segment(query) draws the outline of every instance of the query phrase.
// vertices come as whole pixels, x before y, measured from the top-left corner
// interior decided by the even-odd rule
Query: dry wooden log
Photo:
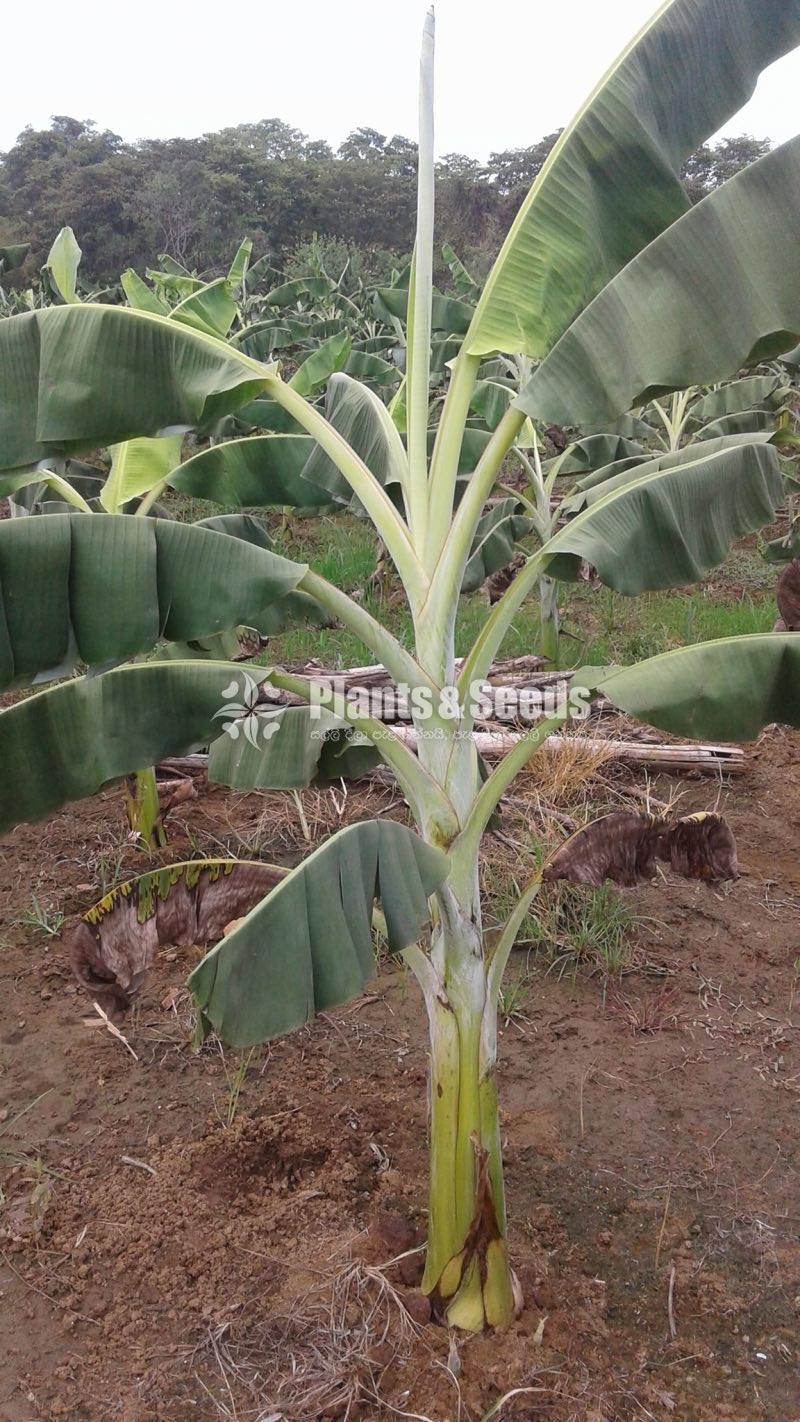
[[[747,767],[744,751],[739,747],[732,746],[685,744],[662,744],[590,737],[580,737],[580,744],[592,749],[603,749],[611,752],[609,758],[623,763],[651,765],[659,769],[732,774],[743,773]],[[524,739],[525,733],[509,731],[478,731],[473,733],[473,739],[480,754],[488,757],[505,755]],[[410,748],[417,748],[417,732],[413,727],[393,726],[391,731]],[[542,749],[559,750],[578,739],[552,734],[543,743]]]
[[[572,737],[553,735],[544,740],[541,750],[556,751],[574,742],[591,749],[608,751],[610,760],[629,765],[648,765],[656,770],[720,775],[743,774],[747,768],[745,752],[740,747],[719,745],[672,744],[632,741],[598,737]],[[509,731],[475,731],[472,736],[480,754],[490,758],[506,755],[524,738],[524,733]],[[197,754],[188,757],[167,759],[159,763],[158,769],[171,774],[199,772],[207,767],[208,755]],[[394,724],[391,732],[412,749],[417,746],[417,731],[412,727]]]
[[[303,666],[294,666],[287,669],[312,681],[325,683],[333,680],[347,689],[390,684],[392,679],[381,664],[373,664],[340,669],[327,668],[310,663]],[[496,663],[490,670],[489,679],[493,684],[499,684],[504,677],[538,672],[547,666],[547,659],[538,655],[524,655],[519,657]],[[555,679],[569,675],[567,672],[550,672],[545,674]],[[463,667],[464,658],[456,658],[455,663],[456,673]]]

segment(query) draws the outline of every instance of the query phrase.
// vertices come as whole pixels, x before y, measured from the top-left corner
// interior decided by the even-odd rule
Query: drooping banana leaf
[[[773,446],[763,443],[734,447],[642,475],[640,468],[617,476],[610,490],[605,485],[582,496],[593,502],[551,538],[546,551],[555,555],[547,570],[554,577],[576,578],[581,559],[595,567],[603,583],[623,593],[634,594],[696,582],[721,563],[735,540],[769,523],[784,495],[779,458]]]
[[[379,752],[355,733],[350,725],[323,706],[313,707],[303,705],[271,709],[262,707],[241,730],[239,723],[233,722],[228,733],[218,737],[210,746],[208,774],[210,781],[227,785],[235,789],[271,788],[276,789],[302,788],[318,781],[323,783],[362,775],[380,763]]]
[[[344,368],[347,374],[359,380],[371,381],[380,386],[390,384],[400,379],[400,373],[397,366],[383,359],[379,355],[364,351],[351,349]]]
[[[704,441],[700,447],[697,443],[685,446],[681,449],[649,456],[645,454],[636,459],[616,461],[593,472],[576,481],[576,492],[567,496],[561,503],[561,512],[572,516],[613,490],[659,470],[673,468],[709,458],[716,454],[740,449],[746,445],[768,444],[770,440],[769,432],[757,432],[752,434],[722,436]]]
[[[155,287],[163,292],[173,292],[180,300],[202,289],[205,284],[201,279],[188,273],[181,265],[162,255],[160,259],[164,265],[164,270],[152,269],[146,269],[146,277],[152,281]]]
[[[606,433],[590,435],[571,444],[565,454],[559,467],[559,476],[567,476],[592,471],[619,461],[649,456],[648,451],[637,441],[616,433]]]
[[[701,424],[725,416],[753,410],[758,407],[777,408],[782,402],[783,394],[786,389],[786,382],[776,375],[755,375],[726,383],[693,401],[690,407],[691,416]]]
[[[430,357],[430,371],[432,376],[442,376],[451,361],[458,357],[462,344],[460,337],[449,337],[445,339],[434,339],[431,344]],[[398,368],[405,373],[406,365],[406,352],[403,348],[402,358],[398,357]]]
[[[184,862],[161,867],[117,885],[87,911],[64,939],[64,948],[77,979],[96,1001],[111,1009],[127,1008],[142,988],[159,946],[205,946],[220,941],[230,923],[245,915],[286,876],[287,869],[255,861],[210,859]]]
[[[712,421],[697,433],[696,439],[704,441],[738,433],[749,434],[766,431],[773,432],[775,428],[776,418],[774,411],[754,409],[756,410],[743,410]]]
[[[0,761],[4,768],[0,783],[0,835],[17,824],[41,819],[66,802],[93,794],[107,783],[167,757],[197,751],[217,736],[228,720],[247,715],[251,684],[257,685],[265,676],[263,669],[224,662],[187,661],[131,664],[96,676],[71,680],[32,696],[0,712]],[[44,525],[61,520],[30,520]],[[83,516],[86,523],[104,521]]]
[[[305,434],[302,426],[280,405],[274,400],[260,399],[249,402],[233,415],[227,416],[208,429],[208,433],[220,440],[256,430],[282,434]]]
[[[482,417],[488,429],[493,430],[499,423],[514,397],[514,390],[507,384],[503,384],[496,380],[483,379],[476,382],[470,403],[470,408]]]
[[[612,66],[555,145],[515,219],[479,301],[464,349],[477,356],[497,349],[542,358],[578,314],[619,270],[688,208],[688,199],[677,177],[686,158],[748,101],[761,71],[800,42],[800,5],[797,0],[666,0]],[[708,300],[708,319],[716,325],[725,307]],[[647,320],[647,336],[653,335],[652,319]],[[631,408],[632,399],[615,409]],[[677,373],[669,388],[681,382]]]
[[[326,393],[325,416],[328,421],[356,452],[383,486],[400,484],[405,476],[407,458],[402,441],[387,409],[376,395],[347,374],[337,373],[330,378]],[[342,503],[349,503],[353,497],[351,488],[331,459],[313,440],[302,477],[311,486],[328,490],[331,497]]]
[[[474,313],[474,308],[467,303],[434,290],[432,300],[432,318],[431,329],[435,332],[443,332],[450,336],[463,335],[468,329]],[[404,322],[407,321],[408,289],[391,287],[379,289],[376,293],[386,312]]]
[[[122,307],[78,304],[29,312],[0,321],[0,470],[27,468],[42,460],[145,435],[153,436],[196,427],[221,418],[255,398],[261,392],[264,368],[219,340],[202,335],[172,320]]]
[[[593,424],[671,390],[722,380],[746,365],[780,354],[800,332],[800,267],[795,259],[796,236],[800,223],[800,141],[799,137],[768,154],[712,193],[659,237],[615,277],[576,320],[534,374],[515,403],[529,415],[562,423]]]
[[[249,265],[245,278],[245,288],[248,293],[253,291],[266,278],[280,275],[278,271],[272,266],[270,254],[265,254]]]
[[[392,349],[396,344],[396,336],[392,335],[378,336],[352,340],[352,351],[380,354],[384,354]]]
[[[765,725],[775,722],[800,727],[800,636],[796,633],[769,633],[724,638],[668,652],[630,667],[602,670],[585,668],[575,673],[574,684],[600,689],[621,710],[663,730],[679,735],[744,742],[754,739]]]
[[[519,502],[513,498],[506,498],[491,504],[484,512],[478,525],[462,583],[461,592],[467,593],[481,586],[492,573],[507,566],[518,551],[518,542],[533,528],[533,520],[519,513]]]
[[[169,486],[186,494],[230,506],[315,508],[331,504],[331,494],[324,488],[316,485],[302,474],[316,443],[309,435],[258,435],[212,446],[189,459],[169,476]]]
[[[249,625],[263,637],[279,636],[286,630],[305,624],[312,626],[329,628],[336,625],[335,621],[314,597],[302,591],[293,591],[267,606],[251,618]]]
[[[293,338],[288,326],[272,321],[262,321],[254,324],[235,334],[230,343],[253,358],[262,361],[268,361],[275,352],[293,343]]]
[[[0,522],[0,685],[6,686],[56,668],[64,675],[77,660],[91,666],[148,652],[159,640],[188,641],[248,623],[271,603],[294,591],[308,567],[242,541],[232,542],[218,533],[168,520],[106,515],[67,514],[60,517],[15,519]]]
[[[201,962],[188,979],[206,1025],[232,1046],[248,1046],[299,1027],[315,1015],[356,995],[376,971],[371,928],[374,899],[381,899],[390,951],[397,952],[418,939],[429,917],[428,898],[449,873],[448,857],[400,824],[385,820],[362,822],[342,830],[311,854]]]
[[[210,516],[197,521],[191,526],[206,529],[213,532],[223,533],[258,547],[269,550],[273,548],[273,540],[264,519],[252,514],[231,513]]]
[[[302,591],[292,590],[249,616],[248,627],[265,637],[279,635],[290,627],[306,624],[322,627],[334,625],[331,616],[314,597]],[[266,549],[273,548],[273,541],[264,520],[251,514],[222,514],[199,520],[192,526],[224,534]],[[200,639],[200,652],[220,660],[236,654],[236,650],[215,652],[213,639]],[[225,638],[228,646],[231,634],[218,634],[218,646],[222,645],[221,639]],[[195,654],[199,646],[195,641],[186,655]]]
[[[308,297],[314,300],[322,300],[331,293],[331,283],[327,277],[303,277],[284,283],[268,292],[265,299],[269,304],[277,307],[292,306],[304,297]]]

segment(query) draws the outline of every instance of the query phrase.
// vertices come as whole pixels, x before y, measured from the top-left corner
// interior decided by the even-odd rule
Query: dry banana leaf
[[[777,582],[775,595],[780,618],[786,631],[800,631],[800,558],[794,558],[783,571]]]
[[[124,1012],[138,993],[159,946],[209,945],[220,941],[229,925],[245,915],[285,877],[286,870],[259,862],[218,859],[185,862],[166,866],[120,884],[86,912],[64,941],[74,974],[85,989],[109,1011]]]
[[[543,870],[543,881],[565,880],[572,883],[598,887],[606,880],[628,887],[649,882],[656,876],[658,860],[668,863],[674,871],[684,877],[713,882],[738,878],[737,850],[733,833],[723,817],[715,813],[699,813],[675,820],[641,813],[620,811],[600,818],[574,834],[556,851]]]

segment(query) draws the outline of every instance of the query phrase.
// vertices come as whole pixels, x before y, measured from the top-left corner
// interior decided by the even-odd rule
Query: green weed
[[[56,936],[61,930],[65,921],[65,914],[53,906],[40,901],[36,895],[32,895],[30,907],[24,911],[13,921],[18,925],[27,928],[46,937]]]

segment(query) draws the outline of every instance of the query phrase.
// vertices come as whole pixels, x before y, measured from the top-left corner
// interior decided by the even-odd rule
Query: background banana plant
[[[800,142],[786,144],[691,210],[677,175],[686,156],[745,102],[761,70],[800,41],[798,0],[667,0],[604,78],[559,140],[534,184],[476,301],[466,301],[461,330],[447,316],[448,339],[461,336],[434,436],[429,429],[433,312],[433,18],[426,20],[422,49],[417,240],[403,305],[406,324],[403,433],[376,392],[340,373],[329,385],[324,414],[309,398],[310,382],[281,372],[199,324],[157,311],[71,303],[0,322],[0,463],[12,479],[92,446],[208,428],[256,403],[269,409],[274,435],[212,449],[167,476],[171,482],[234,479],[346,494],[374,524],[402,583],[415,632],[411,651],[356,602],[304,566],[211,530],[186,529],[183,541],[146,516],[15,520],[0,530],[0,665],[8,682],[76,656],[91,666],[144,650],[163,636],[202,636],[207,612],[242,621],[283,591],[308,595],[344,624],[413,696],[418,752],[336,696],[326,706],[325,750],[308,755],[315,719],[311,684],[278,668],[260,669],[239,709],[251,737],[217,736],[221,703],[233,695],[235,667],[210,661],[135,663],[49,688],[0,713],[0,829],[41,815],[145,763],[211,741],[211,774],[236,784],[300,784],[364,745],[390,767],[406,797],[417,831],[369,821],[335,835],[298,867],[215,946],[190,977],[205,1025],[240,1046],[286,1030],[357,990],[367,974],[373,902],[381,900],[391,951],[402,954],[420,983],[431,1031],[431,1169],[425,1290],[448,1323],[472,1329],[509,1323],[517,1302],[508,1255],[496,1083],[497,1006],[504,966],[543,873],[534,874],[491,952],[484,942],[478,881],[480,840],[503,793],[567,711],[535,727],[487,778],[473,743],[474,688],[486,675],[522,600],[543,578],[568,579],[587,561],[609,586],[627,594],[687,583],[717,564],[735,539],[767,522],[784,494],[780,457],[768,439],[730,435],[622,470],[587,493],[562,526],[542,523],[537,547],[491,612],[456,678],[454,636],[458,600],[491,491],[529,418],[584,428],[693,383],[709,385],[800,340],[800,272],[793,257],[800,189]],[[691,735],[751,735],[767,720],[798,721],[800,642],[784,634],[707,644],[625,669],[585,669],[584,681],[633,714]],[[481,367],[498,356],[538,365],[485,431],[470,428]],[[276,735],[258,738],[270,689],[299,695]],[[115,604],[117,567],[130,579],[137,598]],[[286,442],[306,437],[310,463]],[[482,436],[475,458],[463,456],[476,432]],[[729,844],[723,873],[735,873]]]

